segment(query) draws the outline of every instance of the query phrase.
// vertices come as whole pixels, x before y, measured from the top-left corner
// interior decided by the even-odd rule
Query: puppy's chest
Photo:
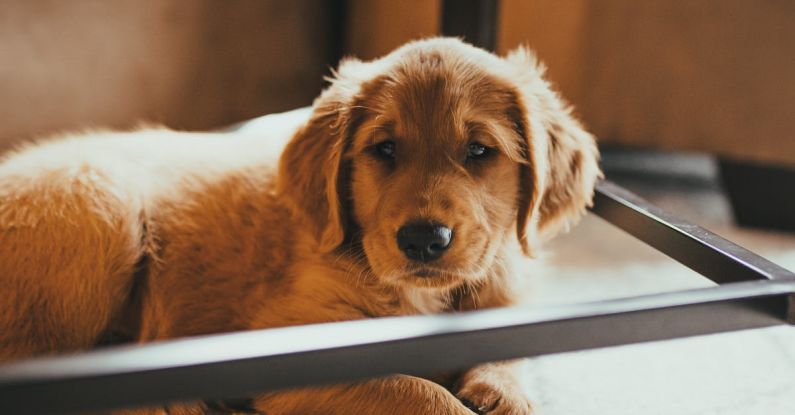
[[[444,312],[452,310],[452,304],[451,296],[447,293],[436,290],[431,290],[411,287],[409,288],[403,288],[399,290],[401,309],[401,314],[431,314]]]
[[[379,317],[413,315],[422,314],[432,314],[444,312],[453,310],[448,297],[437,293],[427,292],[411,289],[399,289],[389,288],[385,290],[378,290],[367,298],[366,302],[360,303],[367,312],[367,317]],[[383,291],[388,291],[387,295]]]
[[[316,308],[323,316],[322,320],[328,321],[363,318],[371,318],[444,312],[451,309],[450,295],[430,290],[404,288],[391,286],[383,283],[375,276],[363,276],[367,272],[350,266],[330,267],[315,263],[315,266],[302,266],[291,291],[292,300],[305,304],[309,309]]]
[[[367,289],[360,291],[360,295],[355,301],[365,300],[360,305],[370,310],[368,317],[380,317],[439,313],[453,310],[453,302],[451,294],[443,290],[408,287],[397,287],[380,283],[376,281],[370,285]]]
[[[360,292],[356,298],[348,298],[348,305],[362,318],[369,318],[390,317],[439,313],[451,311],[451,306],[445,297],[426,293],[413,292],[407,294],[403,289],[386,288],[379,288],[367,293]]]

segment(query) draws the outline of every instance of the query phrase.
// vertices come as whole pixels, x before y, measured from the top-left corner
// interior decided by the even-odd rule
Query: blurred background
[[[267,113],[308,105],[322,87],[322,78],[343,54],[370,59],[384,54],[410,39],[441,34],[442,0],[334,0],[330,1],[194,0],[124,0],[20,1],[0,1],[0,143],[88,125],[126,128],[142,119],[185,129],[206,129]],[[795,164],[795,52],[794,1],[703,0],[637,1],[619,0],[501,0],[497,12],[496,48],[501,54],[523,43],[533,47],[549,68],[549,75],[603,144],[614,143],[665,149],[702,151],[740,159],[781,164]]]
[[[525,43],[534,49],[549,68],[548,75],[600,142],[606,176],[682,217],[706,227],[791,269],[795,264],[795,148],[795,2],[784,0],[499,0],[225,0],[34,0],[1,0],[0,5],[0,151],[35,137],[90,127],[130,128],[144,121],[190,130],[211,129],[265,114],[309,105],[324,85],[323,78],[343,55],[376,58],[412,39],[441,34],[445,12],[453,3],[474,5],[475,17],[493,21],[490,42],[499,54]],[[532,393],[542,413],[563,414],[623,413],[730,414],[795,414],[795,329],[779,328],[532,359]],[[536,278],[533,304],[567,303],[700,287],[710,283],[589,214],[581,225],[553,243],[548,261],[552,272]]]
[[[414,38],[440,34],[442,1],[436,0],[230,1],[131,0],[13,1],[0,1],[0,142],[88,125],[126,127],[142,119],[186,129],[208,128],[266,113],[307,105],[322,87],[321,78],[343,53],[373,59]],[[762,162],[795,163],[795,119],[792,108],[795,103],[794,3],[789,1],[703,0],[646,1],[608,0],[502,0],[498,7],[496,48],[501,54],[520,44],[529,44],[549,66],[549,75],[603,142],[703,151]]]
[[[590,0],[295,0],[290,2],[271,0],[120,0],[109,2],[98,0],[0,1],[0,152],[21,141],[57,132],[92,127],[130,128],[144,121],[190,130],[210,129],[264,114],[308,105],[323,87],[323,78],[344,54],[369,59],[381,56],[409,40],[443,33],[444,9],[468,3],[492,22],[490,45],[500,54],[522,44],[531,46],[548,66],[550,77],[607,151],[612,148],[696,152],[718,157],[713,170],[721,177],[740,223],[795,230],[795,200],[780,188],[795,181],[795,113],[795,24],[795,2],[779,0],[674,0],[668,1]]]

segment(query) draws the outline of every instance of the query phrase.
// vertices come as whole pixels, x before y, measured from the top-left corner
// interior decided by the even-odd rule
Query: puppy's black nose
[[[397,241],[399,249],[403,251],[408,258],[415,261],[427,262],[435,260],[442,256],[451,243],[452,235],[452,230],[444,225],[436,224],[428,222],[419,222],[406,225],[400,228],[397,233]]]

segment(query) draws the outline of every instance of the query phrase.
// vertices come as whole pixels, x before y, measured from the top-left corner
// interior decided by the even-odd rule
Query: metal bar
[[[592,211],[607,221],[711,280],[718,283],[759,280],[795,280],[795,274],[780,266],[703,228],[671,215],[628,191],[608,181],[598,183]]]
[[[795,291],[795,282],[754,281],[702,289],[585,304],[540,309],[508,308],[457,314],[388,318],[263,330],[179,340],[150,345],[116,347],[75,356],[50,358],[9,365],[0,369],[0,413],[29,414],[78,412],[204,398],[217,399],[252,395],[268,390],[354,380],[393,373],[422,374],[461,368],[482,362],[664,339],[784,324],[788,296]]]
[[[442,7],[442,33],[447,36],[461,36],[468,42],[474,45],[493,52],[496,46],[497,19],[499,0],[444,0]]]

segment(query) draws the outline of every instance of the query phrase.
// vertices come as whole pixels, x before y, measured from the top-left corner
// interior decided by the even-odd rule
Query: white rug
[[[795,327],[777,327],[547,356],[530,359],[528,393],[534,400],[538,415],[620,414],[737,415],[795,415]],[[553,243],[546,259],[551,267],[542,275],[534,275],[530,301],[534,305],[574,303],[709,286],[714,284],[590,214],[578,227]],[[788,268],[795,269],[795,235],[742,230],[720,221],[706,227]]]

